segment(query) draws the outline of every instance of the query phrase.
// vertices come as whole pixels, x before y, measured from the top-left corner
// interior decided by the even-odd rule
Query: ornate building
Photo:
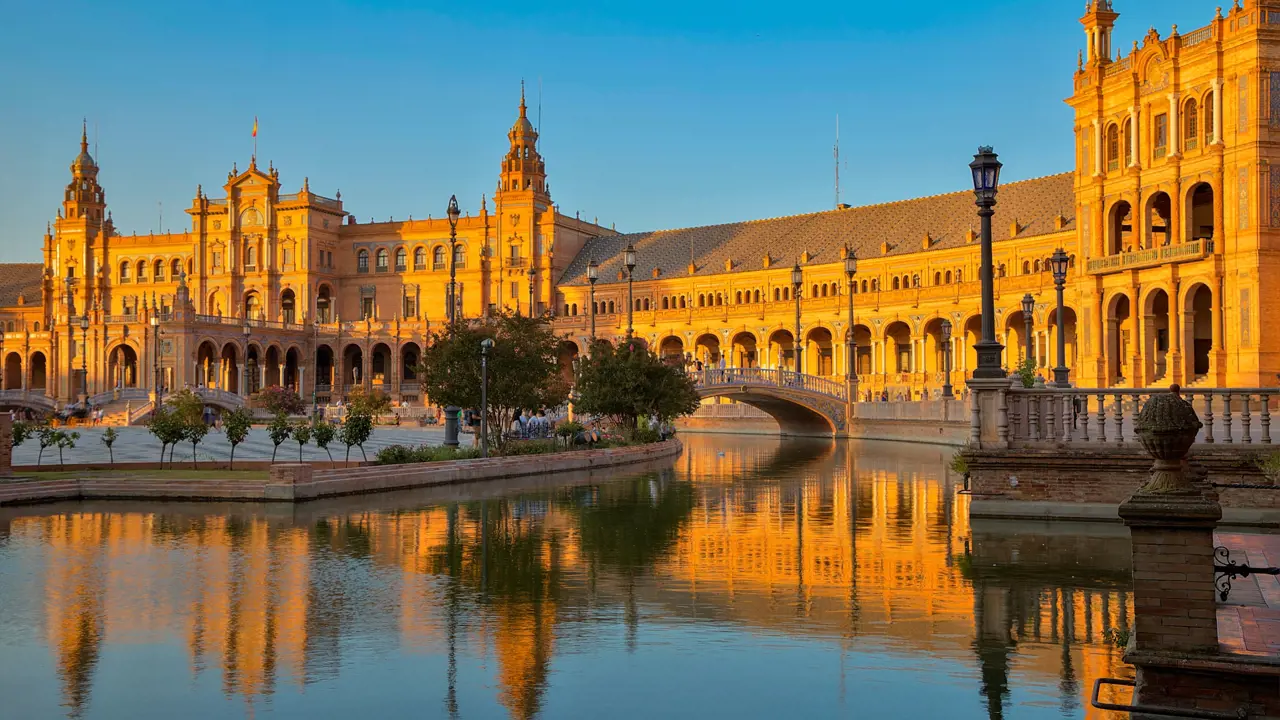
[[[1216,15],[1204,28],[1163,37],[1153,29],[1125,55],[1111,48],[1117,14],[1109,0],[1092,0],[1082,20],[1086,42],[1073,78],[1075,171],[1003,186],[994,215],[997,327],[1009,368],[1029,353],[1043,369],[1056,364],[1056,297],[1047,259],[1059,247],[1072,258],[1065,291],[1064,338],[1072,382],[1087,387],[1193,384],[1251,386],[1273,384],[1280,338],[1263,330],[1280,297],[1262,287],[1280,217],[1280,167],[1269,164],[1280,123],[1280,75],[1269,58],[1280,52],[1280,0],[1258,0]],[[192,385],[240,395],[269,384],[292,385],[324,402],[356,384],[383,388],[406,402],[422,401],[413,370],[424,337],[448,315],[450,222],[437,219],[358,223],[340,199],[313,194],[305,178],[297,193],[285,193],[275,168],[232,169],[218,199],[198,188],[190,208],[192,232],[128,237],[116,231],[83,136],[62,210],[45,237],[44,263],[0,266],[0,317],[4,321],[3,387],[65,399],[151,386],[157,372],[167,387]],[[565,335],[564,359],[585,352],[592,330],[608,340],[626,336],[629,315],[637,337],[668,356],[730,366],[793,367],[797,335],[806,372],[840,378],[856,369],[861,395],[934,396],[944,383],[943,323],[952,324],[952,384],[959,386],[976,363],[979,316],[979,221],[969,191],[892,203],[732,224],[626,235],[558,213],[522,98],[494,196],[457,222],[457,308],[468,318],[500,308],[552,313]],[[630,311],[622,250],[636,248]],[[847,282],[843,259],[852,250],[860,261],[853,284]],[[1029,336],[1022,307],[1028,293],[1034,304]],[[594,288],[587,278],[591,262],[600,264]],[[790,277],[796,264],[804,277],[797,291]],[[857,357],[845,350],[851,328]]]

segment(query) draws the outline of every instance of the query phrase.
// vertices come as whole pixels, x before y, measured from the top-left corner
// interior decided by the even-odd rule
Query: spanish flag
[[[252,132],[252,138],[256,138],[258,131],[258,120],[256,116],[255,117]]]

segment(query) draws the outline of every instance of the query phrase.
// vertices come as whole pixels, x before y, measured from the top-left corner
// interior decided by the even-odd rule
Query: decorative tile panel
[[[1238,206],[1237,210],[1238,218],[1238,229],[1243,230],[1249,228],[1249,206],[1248,183],[1248,172],[1247,168],[1241,167],[1238,173]]]

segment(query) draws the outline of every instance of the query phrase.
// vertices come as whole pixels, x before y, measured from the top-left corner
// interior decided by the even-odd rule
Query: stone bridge
[[[55,409],[55,404],[53,399],[45,395],[42,390],[5,390],[0,392],[0,408],[11,409],[23,408],[32,410],[38,413],[51,412]]]
[[[724,397],[758,408],[775,419],[784,435],[844,435],[849,418],[848,387],[845,381],[780,369],[750,368],[705,369],[691,374],[701,397]]]

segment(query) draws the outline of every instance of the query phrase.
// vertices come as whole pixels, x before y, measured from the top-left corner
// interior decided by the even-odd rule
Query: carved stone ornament
[[[1134,423],[1134,431],[1147,451],[1156,461],[1152,469],[1151,478],[1142,488],[1140,492],[1148,494],[1178,494],[1198,492],[1191,484],[1183,462],[1203,425],[1192,405],[1174,392],[1156,394],[1146,403],[1136,417]]]

